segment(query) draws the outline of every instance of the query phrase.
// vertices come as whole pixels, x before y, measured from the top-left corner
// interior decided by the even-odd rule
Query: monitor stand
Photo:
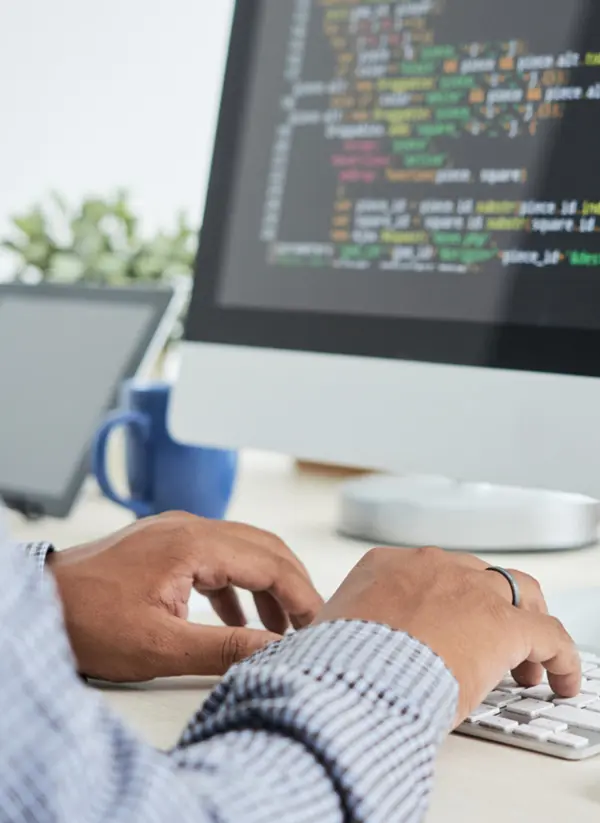
[[[597,542],[600,505],[596,500],[581,495],[453,481],[442,477],[421,476],[395,477],[374,475],[346,482],[342,491],[340,530],[345,535],[378,544],[401,546],[439,546],[449,550],[473,552],[523,552],[579,549]]]

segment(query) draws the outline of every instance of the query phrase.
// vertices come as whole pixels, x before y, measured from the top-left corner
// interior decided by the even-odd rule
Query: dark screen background
[[[504,267],[498,259],[488,262],[478,274],[287,267],[269,264],[268,246],[260,239],[262,211],[275,131],[286,119],[280,101],[290,91],[284,75],[294,0],[263,0],[256,38],[250,95],[245,102],[244,137],[227,229],[226,251],[219,277],[219,304],[225,307],[302,311],[486,322],[507,322],[553,326],[600,327],[600,287],[597,268],[574,268],[566,263],[552,268]],[[419,199],[428,197],[557,200],[600,199],[600,170],[596,135],[600,133],[600,101],[569,104],[563,119],[546,123],[533,138],[483,140],[466,135],[451,145],[455,165],[473,169],[527,167],[530,178],[525,186],[446,185],[398,184],[392,196]],[[531,54],[600,51],[600,10],[592,0],[502,0],[447,0],[442,14],[435,18],[436,42],[462,44],[466,42],[517,39],[527,41]],[[294,131],[278,240],[285,242],[328,242],[337,181],[330,159],[333,145],[323,137],[323,125]],[[334,70],[334,56],[322,31],[322,10],[314,0],[302,81],[330,79]],[[527,233],[514,238],[511,247],[543,250],[560,244],[555,238]],[[353,190],[353,197],[390,197],[390,184],[385,185]],[[590,84],[590,68],[573,71],[570,85]],[[559,238],[561,247],[584,247],[579,235]],[[600,253],[599,234],[585,237],[585,248]]]

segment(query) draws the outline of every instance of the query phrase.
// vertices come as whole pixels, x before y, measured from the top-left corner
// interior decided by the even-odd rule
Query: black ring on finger
[[[485,570],[500,574],[508,582],[511,588],[512,596],[512,603],[513,607],[518,608],[521,606],[521,594],[519,584],[511,573],[502,567],[490,566]]]

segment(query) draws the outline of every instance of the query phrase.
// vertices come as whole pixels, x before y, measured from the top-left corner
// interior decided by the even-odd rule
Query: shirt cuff
[[[360,684],[361,697],[369,697],[376,703],[386,703],[393,708],[404,702],[418,703],[419,711],[435,718],[441,737],[451,728],[458,701],[458,684],[442,660],[421,642],[406,634],[383,625],[359,621],[335,621],[314,626],[290,635],[256,654],[240,667],[271,664],[305,672],[324,684],[333,686],[337,682],[352,690]]]
[[[39,573],[43,574],[45,570],[48,555],[54,551],[54,548],[51,543],[43,542],[32,542],[21,544],[19,547],[30,559],[34,561]]]
[[[440,744],[452,727],[458,699],[458,684],[442,660],[423,644],[408,635],[384,626],[356,621],[342,621],[310,627],[273,644],[231,670],[185,733],[178,754],[185,758],[185,747],[227,732],[255,729],[267,730],[302,742],[325,768],[342,798],[348,820],[380,822],[387,818],[379,809],[423,806],[431,789],[434,759]]]

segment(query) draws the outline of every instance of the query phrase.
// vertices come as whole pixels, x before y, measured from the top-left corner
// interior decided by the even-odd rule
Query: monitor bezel
[[[119,305],[148,305],[153,312],[131,355],[122,368],[117,381],[104,410],[104,414],[116,405],[122,382],[140,374],[151,351],[156,355],[166,342],[172,330],[171,308],[178,302],[173,289],[161,287],[110,288],[85,285],[40,284],[35,286],[15,283],[1,283],[0,288],[0,304],[5,297],[16,296],[26,299],[57,301],[82,300],[88,302]],[[0,498],[7,506],[33,519],[44,517],[64,518],[68,516],[91,469],[90,442],[82,447],[66,488],[59,494],[44,494],[8,485],[0,485]],[[39,397],[41,406],[53,402],[53,397]],[[100,417],[98,425],[103,423]]]
[[[388,359],[573,375],[600,376],[600,357],[596,356],[596,347],[600,345],[600,330],[530,326],[505,323],[479,323],[267,310],[226,307],[218,304],[219,280],[227,236],[227,219],[232,211],[231,204],[240,154],[245,108],[239,101],[247,100],[256,30],[263,0],[237,0],[235,8],[202,230],[195,266],[195,282],[184,335],[189,342],[226,344],[248,347],[362,356]]]

